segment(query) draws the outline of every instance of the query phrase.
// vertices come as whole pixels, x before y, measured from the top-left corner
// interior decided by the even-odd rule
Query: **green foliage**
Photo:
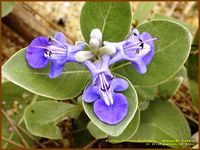
[[[186,79],[186,68],[184,67],[182,67],[178,73],[174,76],[167,80],[168,81],[158,86],[158,96],[162,97],[163,98],[169,98],[174,95],[180,86],[180,85],[182,82],[185,77]]]
[[[149,108],[144,111],[141,112],[141,119],[139,128],[136,133],[130,140],[130,142],[141,142],[142,140],[145,142],[150,141],[149,142],[153,141],[153,143],[160,143],[164,145],[168,145],[170,147],[179,148],[184,147],[188,147],[187,142],[186,140],[190,140],[191,136],[189,125],[181,112],[176,106],[168,102],[169,101],[161,100],[157,99],[157,100],[151,102]]]
[[[129,110],[127,115],[124,119],[123,121],[116,125],[112,125],[106,124],[99,120],[96,116],[93,110],[93,104],[90,104],[83,101],[83,106],[86,113],[93,123],[100,129],[104,132],[108,134],[109,135],[114,136],[118,136],[124,131],[135,115],[138,107],[138,103],[137,94],[132,84],[125,78],[128,81],[129,85],[129,86],[128,90],[124,91],[123,93],[126,97],[128,101],[129,105]],[[121,76],[115,75],[121,78],[123,78],[125,77]]]
[[[89,76],[89,72],[85,69],[85,67],[79,64],[73,63],[68,63],[66,64],[63,72],[62,75],[56,78],[52,79],[48,77],[49,69],[49,67],[48,67],[44,69],[34,69],[28,66],[28,65],[25,58],[25,53],[26,49],[22,49],[13,56],[4,64],[2,69],[3,77],[16,84],[36,94],[52,98],[61,100],[73,98],[79,95],[82,91],[83,90],[87,80]]]
[[[23,120],[23,116],[24,110],[30,103],[34,103],[37,99],[38,101],[45,100],[49,100],[49,99],[44,97],[40,97],[10,82],[7,81],[2,83],[2,108],[10,118],[23,128],[25,129],[25,126]],[[3,115],[2,118],[2,136],[6,138],[18,143],[22,143],[21,142],[17,136],[15,135],[13,130],[11,130],[11,127],[7,120]],[[28,138],[27,137],[23,132],[19,132],[26,140],[29,145],[30,146],[34,144],[34,142]],[[2,148],[16,148],[16,146],[11,145],[6,142],[2,142]]]
[[[1,2],[1,17],[4,17],[10,13],[13,9],[15,2]]]
[[[140,24],[144,22],[144,20],[148,19],[148,17],[153,13],[151,13],[154,7],[157,3],[155,2],[140,2],[140,4],[139,4],[137,9],[135,13],[134,12],[133,20],[138,24]]]
[[[91,121],[90,121],[87,126],[87,128],[92,136],[96,139],[102,139],[108,137],[108,134],[104,132],[100,129]]]
[[[190,31],[193,32],[194,30],[194,29],[191,25],[184,22],[178,19],[171,17],[160,14],[154,14],[152,18],[151,17],[152,20],[157,19],[163,19],[171,21],[176,22],[182,25]]]
[[[154,37],[160,37],[155,42],[155,54],[153,60],[148,66],[147,73],[142,75],[135,71],[130,62],[122,61],[110,67],[112,73],[118,77],[126,79],[129,84],[128,90],[122,92],[127,98],[129,105],[129,110],[127,115],[123,121],[116,125],[111,125],[104,123],[98,119],[93,110],[93,105],[82,101],[81,95],[77,100],[80,105],[76,105],[63,102],[51,101],[48,98],[63,100],[77,97],[83,90],[89,78],[89,73],[82,64],[71,63],[67,63],[61,76],[54,79],[48,77],[50,65],[44,69],[34,69],[28,66],[25,56],[26,48],[22,49],[13,56],[4,64],[2,69],[3,77],[12,82],[3,82],[3,109],[8,113],[12,113],[11,118],[23,127],[26,126],[27,130],[35,136],[43,137],[51,139],[62,139],[62,134],[57,125],[62,121],[69,118],[75,118],[73,124],[77,130],[82,129],[73,135],[75,147],[83,147],[93,140],[92,136],[97,139],[105,139],[112,143],[118,143],[126,141],[135,142],[148,141],[176,148],[188,147],[187,143],[182,140],[191,140],[191,135],[189,125],[180,110],[174,105],[167,100],[176,92],[186,75],[186,70],[183,66],[189,55],[191,44],[191,35],[188,30],[193,31],[192,27],[174,18],[169,17],[156,14],[152,17],[152,21],[144,23],[150,14],[157,2],[141,2],[137,11],[132,18],[130,4],[127,2],[85,2],[81,14],[80,23],[83,36],[86,42],[89,42],[91,29],[98,28],[102,31],[103,37],[103,41],[115,41],[113,42],[123,41],[127,36],[130,30],[132,19],[139,24],[138,29],[140,33],[145,32],[149,33]],[[194,104],[197,106],[198,102],[198,55],[190,55],[187,66],[188,75],[190,83],[190,88]],[[9,125],[4,116],[2,119],[2,136],[19,143],[21,141],[12,133],[8,133]],[[3,2],[2,16],[7,15],[12,9],[14,3],[8,2]],[[198,45],[198,35],[196,34],[192,45]],[[14,147],[3,141],[3,148]],[[14,112],[13,106],[17,102],[18,113]],[[85,113],[81,112],[81,106],[83,106]],[[35,144],[31,141],[27,141],[32,145]],[[85,50],[89,50],[88,43]],[[44,96],[49,98],[39,97],[38,95]],[[41,101],[35,103],[36,99]],[[193,48],[193,53],[197,50]],[[27,137],[22,134],[25,139]]]
[[[90,33],[92,29],[97,28],[101,30],[103,37],[103,41],[120,41],[124,40],[130,29],[131,21],[132,17],[130,4],[127,2],[85,2],[85,3],[82,9],[80,21],[81,29],[84,38],[87,43],[89,42],[90,37]]]
[[[152,100],[155,98],[158,92],[158,90],[157,86],[149,87],[144,87],[136,86],[135,88],[137,92],[139,101]]]
[[[138,28],[140,32],[144,32],[144,31],[149,33],[154,37],[159,37],[159,40],[155,41],[155,54],[153,59],[149,65],[148,64],[148,69],[146,73],[141,75],[134,70],[133,67],[130,62],[125,63],[114,67],[112,69],[113,72],[120,74],[128,78],[133,85],[136,86],[155,86],[160,84],[164,82],[171,77],[177,73],[185,62],[189,54],[191,43],[191,35],[189,31],[185,28],[179,24],[170,21],[164,20],[155,20],[143,24],[138,27]],[[177,60],[177,56],[178,54],[178,58]]]
[[[51,139],[61,139],[62,137],[62,135],[57,125],[60,122],[66,119],[71,118],[78,118],[79,115],[81,111],[80,107],[78,106],[67,103],[62,102],[50,101],[41,101],[43,102],[38,102],[30,105],[26,108],[24,114],[24,118],[25,124],[27,128],[30,133],[37,136],[44,137]]]
[[[110,142],[111,143],[119,143],[125,141],[131,137],[135,134],[139,126],[140,118],[140,113],[139,108],[136,112],[136,113],[134,117],[123,132],[118,136],[110,136],[106,133],[100,129],[93,123],[90,121],[88,124],[87,128],[91,134],[95,139],[102,139],[107,137],[106,141]]]
[[[179,72],[174,75],[174,76],[170,78],[165,82],[157,86],[149,87],[136,87],[136,90],[138,95],[139,103],[139,107],[141,111],[145,110],[148,106],[150,102],[150,100],[154,100],[156,97],[163,98],[167,99],[173,96],[176,92],[180,86],[180,85],[185,77],[186,79],[186,68],[184,67],[182,67]]]
[[[198,60],[199,60],[198,56],[199,52],[195,54],[191,54],[189,57],[187,65],[187,70],[189,81],[190,91],[192,98],[193,103],[197,109],[198,107],[198,98],[199,100],[198,93],[198,79],[199,69]],[[198,30],[200,29],[198,29],[195,34],[192,45],[191,53],[194,52],[198,50],[198,43],[199,45],[198,38],[199,40],[198,35]]]
[[[108,136],[108,141],[112,143],[119,143],[125,141],[130,138],[135,134],[138,129],[140,121],[140,111],[138,108],[134,117],[123,132],[118,136],[116,137],[112,136]]]

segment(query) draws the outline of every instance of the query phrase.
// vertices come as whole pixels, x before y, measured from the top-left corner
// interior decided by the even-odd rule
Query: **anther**
[[[137,49],[135,54],[139,54],[139,49]]]

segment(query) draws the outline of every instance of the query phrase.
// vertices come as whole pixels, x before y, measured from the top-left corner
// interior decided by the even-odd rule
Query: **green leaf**
[[[198,99],[199,101],[198,92],[198,84],[199,68],[199,63],[198,65],[199,60],[198,56],[199,52],[196,54],[191,54],[188,59],[187,67],[187,71],[189,80],[189,88],[192,98],[193,104],[194,104],[197,109],[198,107]],[[192,45],[193,46],[191,50],[191,52],[193,52],[198,50],[198,32],[199,34],[198,30],[200,29],[198,29],[195,34]]]
[[[139,109],[142,111],[146,110],[148,107],[151,101],[152,100],[139,100],[138,103]]]
[[[135,13],[134,14],[133,19],[137,24],[141,24],[143,22],[147,19],[148,19],[148,17],[153,13],[151,13],[154,7],[157,3],[155,2],[140,2],[140,4],[139,4],[137,9]]]
[[[129,84],[129,86],[128,90],[124,91],[123,93],[126,97],[128,101],[129,105],[129,110],[127,116],[124,118],[125,119],[118,124],[116,125],[111,125],[104,123],[97,118],[93,110],[93,104],[90,104],[83,101],[83,106],[86,113],[93,123],[100,129],[109,135],[114,136],[119,136],[124,131],[135,115],[138,107],[138,101],[137,94],[133,86],[127,79],[122,76],[116,74],[117,77],[123,78],[127,80]]]
[[[7,81],[2,83],[2,108],[9,116],[14,121],[23,128],[25,129],[25,126],[23,121],[23,117],[24,109],[31,103],[32,103],[37,100],[49,100],[49,99],[44,97],[40,97],[16,85],[11,82]],[[11,129],[11,127],[7,120],[3,115],[2,118],[2,136],[6,138],[16,142],[20,144],[21,143],[22,144],[18,137],[15,135],[13,130],[9,130]],[[26,140],[30,146],[35,144],[34,143],[34,142],[28,138],[27,137],[23,132],[20,132],[20,133]],[[16,148],[16,146],[14,146],[6,142],[2,142],[2,148]]]
[[[24,114],[24,118],[25,124],[27,128],[30,133],[37,136],[44,137],[51,139],[61,139],[62,137],[61,131],[59,129],[56,125],[58,123],[68,118],[77,118],[79,115],[81,111],[80,107],[78,106],[67,103],[62,102],[50,101],[41,101],[43,102],[38,102],[30,105],[26,108]]]
[[[147,103],[143,101],[149,100],[153,100],[156,97],[168,98],[174,95],[175,93],[178,89],[180,85],[184,78],[186,78],[186,68],[183,66],[179,71],[178,73],[177,73],[172,77],[168,79],[168,80],[161,84],[157,86],[147,87],[137,87],[135,88],[137,92],[139,100],[139,107],[141,101],[141,105],[146,105],[144,106],[145,108]]]
[[[140,121],[140,111],[138,108],[134,117],[123,132],[119,136],[115,137],[111,136],[108,137],[108,141],[112,143],[118,143],[123,142],[130,138],[135,134],[138,129]]]
[[[3,17],[9,14],[13,9],[15,2],[1,2],[2,6],[1,8],[2,12],[1,10],[2,14],[1,12],[1,17]]]
[[[152,100],[155,98],[158,92],[158,90],[157,86],[149,87],[143,87],[137,86],[139,87],[135,87],[136,91],[137,92],[139,101]]]
[[[155,20],[143,24],[138,27],[138,28],[140,32],[144,32],[144,31],[149,33],[154,37],[159,37],[159,40],[155,41],[155,54],[153,59],[149,65],[148,66],[147,72],[145,74],[141,74],[137,73],[133,67],[130,62],[125,63],[114,67],[112,69],[113,72],[120,74],[128,78],[132,84],[136,87],[141,86],[139,87],[146,86],[155,86],[160,84],[164,82],[171,77],[175,75],[185,62],[189,54],[191,42],[191,35],[189,31],[181,25],[174,22],[169,21],[165,20]],[[178,58],[177,60],[177,56],[178,54]]]
[[[136,87],[136,90],[138,95],[139,103],[139,107],[141,111],[142,111],[148,108],[150,101],[155,99],[157,97],[163,98],[167,99],[173,96],[176,92],[180,86],[180,85],[185,77],[186,79],[186,68],[183,66],[179,72],[174,75],[174,76],[170,78],[165,82],[157,86],[149,87]]]
[[[167,145],[171,147],[175,147],[177,148],[184,147],[188,147],[188,146],[185,140],[189,140],[191,139],[191,135],[189,126],[181,111],[175,105],[163,100],[154,100],[156,101],[151,101],[150,106],[145,111],[141,112],[141,119],[139,128],[135,135],[130,139],[130,141],[135,142],[142,142],[140,141],[147,142],[160,143],[164,145]]]
[[[166,82],[158,86],[158,95],[163,98],[169,98],[174,95],[180,86],[183,80],[186,76],[186,69],[187,68],[183,67],[182,68],[175,76],[171,78]]]
[[[110,136],[106,133],[100,129],[99,129],[91,120],[88,124],[87,128],[92,136],[96,138],[94,139],[102,139],[108,137],[106,140],[107,142],[114,143],[120,143],[125,141],[131,137],[135,134],[139,126],[140,118],[140,113],[139,108],[136,112],[135,116],[134,117],[123,132],[119,136],[115,137],[116,136]]]
[[[194,29],[191,25],[184,22],[178,19],[168,16],[167,16],[160,14],[154,14],[152,18],[152,20],[163,19],[176,22],[182,25],[190,31],[192,31],[190,32],[194,31]]]
[[[91,121],[90,121],[87,126],[87,128],[92,136],[96,139],[102,139],[108,137],[108,134],[104,132],[100,129]]]
[[[3,78],[4,77],[14,83],[30,91],[39,95],[45,96],[50,98],[62,100],[67,99],[73,98],[79,95],[82,91],[83,90],[89,76],[89,72],[86,70],[84,66],[74,63],[67,63],[65,66],[63,73],[58,77],[53,79],[48,77],[49,69],[49,67],[48,67],[44,69],[34,69],[28,66],[28,65],[25,58],[25,50],[27,49],[22,49],[9,59],[3,66],[2,70],[3,74]]]
[[[131,21],[132,17],[130,3],[126,2],[85,2],[85,3],[82,9],[80,21],[81,29],[84,38],[87,43],[89,42],[90,37],[90,33],[92,29],[97,28],[101,30],[103,37],[103,41],[120,41],[124,40],[124,39],[129,32],[130,30]]]

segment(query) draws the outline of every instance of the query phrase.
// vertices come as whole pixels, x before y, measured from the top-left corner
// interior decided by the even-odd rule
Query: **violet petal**
[[[42,37],[38,37],[36,38],[35,38],[27,48],[26,53],[26,59],[29,65],[33,68],[42,68],[46,67],[49,61],[44,55],[44,49],[46,47],[49,45],[48,40],[48,38]],[[42,48],[43,46],[44,48]]]
[[[93,106],[94,110],[94,111],[96,115],[102,122],[113,125],[119,123],[124,119],[128,112],[128,102],[125,96],[122,94],[121,94],[118,93],[113,95],[114,103],[113,105],[107,106],[103,100],[102,98],[95,101]]]
[[[136,70],[137,71],[142,74],[144,74],[147,70],[145,63],[140,59],[136,61],[133,61],[131,62],[134,67]]]
[[[142,58],[144,62],[146,65],[150,63],[154,55],[154,41],[147,41],[149,42],[145,42],[145,43],[150,45],[150,51],[147,53],[149,54],[147,54]],[[143,32],[140,36],[141,40],[143,41],[147,40],[152,39],[152,37],[149,33],[145,32]]]
[[[114,78],[112,82],[112,86],[115,92],[116,91],[122,91],[127,90],[129,86],[128,82],[124,79],[120,78]]]
[[[66,41],[65,35],[61,32],[57,32],[54,36],[54,39],[57,41],[54,41],[54,45],[58,47],[63,47],[64,44],[67,44]]]
[[[60,65],[61,64],[56,63],[56,61],[52,60],[52,64],[49,75],[50,78],[55,78],[61,74],[64,68],[64,64]]]
[[[89,103],[93,102],[99,98],[99,94],[94,90],[98,90],[99,89],[94,89],[94,85],[92,85],[92,82],[84,92],[83,95],[83,97],[82,97],[85,102]]]

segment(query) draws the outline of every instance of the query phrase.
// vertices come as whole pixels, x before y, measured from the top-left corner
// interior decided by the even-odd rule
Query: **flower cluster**
[[[152,38],[150,34],[144,31],[141,35],[137,29],[133,29],[129,37],[125,40],[117,43],[106,41],[103,42],[103,48],[102,45],[102,35],[100,29],[94,29],[91,31],[89,44],[91,51],[84,51],[86,43],[84,42],[80,42],[75,45],[71,45],[67,43],[64,35],[59,32],[55,34],[54,38],[38,37],[34,39],[28,47],[26,53],[26,58],[29,65],[33,68],[43,68],[47,66],[50,61],[51,63],[51,67],[49,75],[50,78],[54,78],[58,76],[62,73],[65,63],[72,62],[83,63],[90,72],[92,77],[92,81],[85,90],[83,94],[83,100],[88,103],[93,103],[93,108],[96,115],[101,121],[105,123],[114,125],[119,123],[125,118],[128,113],[128,103],[127,99],[124,94],[120,93],[121,92],[128,89],[129,85],[125,79],[115,77],[110,71],[109,66],[119,61],[124,60],[130,60],[137,72],[144,74],[147,70],[147,66],[151,61],[153,57],[154,53],[154,41],[158,38]]]

